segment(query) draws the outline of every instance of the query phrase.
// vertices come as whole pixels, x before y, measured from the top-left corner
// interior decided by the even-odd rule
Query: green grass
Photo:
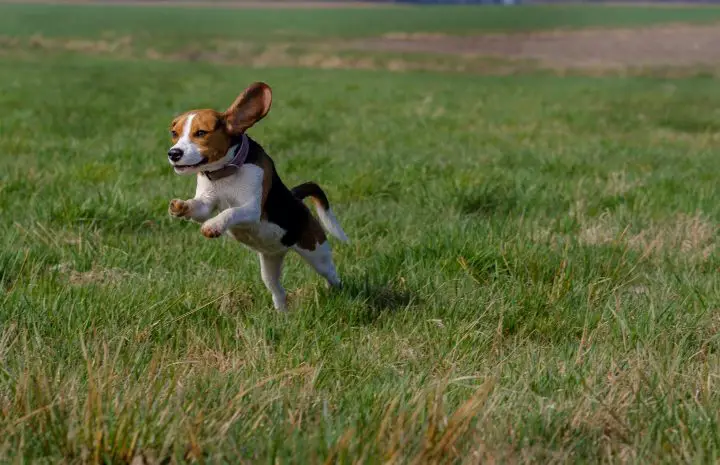
[[[435,74],[245,68],[198,63],[134,61],[25,50],[0,56],[0,160],[0,463],[125,463],[140,455],[215,463],[364,463],[593,462],[716,462],[720,456],[720,398],[717,390],[720,289],[718,248],[720,91],[714,79],[589,78],[544,76],[480,77]],[[297,257],[289,258],[283,282],[291,294],[291,311],[277,314],[262,284],[255,254],[228,239],[205,240],[197,225],[168,218],[168,200],[193,195],[193,179],[174,175],[166,161],[167,124],[177,112],[196,107],[224,108],[250,82],[263,79],[274,87],[273,112],[250,133],[269,151],[288,186],[314,179],[325,189],[352,243],[332,245],[345,290],[332,294]]]
[[[0,4],[0,34],[26,36],[37,33],[52,37],[96,37],[106,33],[128,34],[139,40],[149,38],[190,43],[217,37],[258,41],[312,39],[332,37],[367,37],[392,32],[414,32],[468,34],[492,31],[523,31],[561,28],[602,27],[625,27],[680,22],[706,23],[720,20],[720,7],[677,8],[560,6],[525,6],[518,8],[496,7],[442,7],[430,6],[421,8],[317,9],[291,9],[277,10],[163,7],[33,5],[29,4]]]

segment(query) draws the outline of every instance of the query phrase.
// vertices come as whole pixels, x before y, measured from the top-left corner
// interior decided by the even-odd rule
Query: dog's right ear
[[[266,84],[261,82],[257,82],[252,84],[240,94],[223,115],[226,123],[227,131],[231,134],[238,135],[243,133],[267,115],[270,109],[272,100],[272,95],[271,88]]]

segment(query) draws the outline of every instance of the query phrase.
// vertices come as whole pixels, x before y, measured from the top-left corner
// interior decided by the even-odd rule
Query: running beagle
[[[216,238],[226,233],[259,254],[262,280],[271,293],[275,309],[286,310],[286,294],[280,280],[284,257],[289,250],[294,250],[334,287],[339,287],[341,283],[336,271],[325,231],[346,243],[347,237],[331,209],[326,195],[317,184],[310,182],[288,189],[280,178],[271,159],[257,142],[247,136],[246,130],[266,116],[271,106],[272,94],[269,85],[260,82],[250,85],[223,113],[208,109],[188,111],[173,120],[170,127],[173,144],[168,153],[168,160],[177,174],[197,174],[196,196],[188,200],[175,199],[170,202],[169,213],[172,217],[189,219],[202,224],[200,231],[206,238]],[[315,205],[319,220],[313,216],[303,202],[309,196]]]

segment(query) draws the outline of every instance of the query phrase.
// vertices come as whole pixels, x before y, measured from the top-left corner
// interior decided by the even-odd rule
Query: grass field
[[[720,457],[720,356],[720,260],[718,256],[720,88],[714,78],[561,77],[530,72],[504,77],[434,73],[239,67],[201,61],[191,63],[18,47],[0,54],[0,214],[0,463],[159,463],[164,459],[210,463],[419,463],[716,462]],[[177,112],[197,107],[225,108],[243,87],[256,79],[268,82],[276,92],[272,113],[250,133],[267,148],[288,185],[314,179],[325,188],[352,244],[332,243],[345,290],[332,294],[296,256],[289,259],[283,282],[292,295],[289,313],[277,314],[261,282],[256,255],[227,239],[206,240],[196,225],[167,218],[168,200],[192,196],[194,180],[174,175],[166,160],[168,123]],[[485,10],[509,24],[574,27],[604,23],[647,23],[670,18],[664,9],[621,9],[563,10],[539,7],[528,9],[323,11],[338,21],[318,34],[362,34],[342,27],[352,18],[379,15],[373,30],[482,30]],[[95,37],[106,29],[122,33],[135,28],[162,41],[179,29],[145,28],[159,20],[159,8],[120,8],[87,25],[96,8],[1,5],[0,36]],[[235,35],[231,18],[252,15],[285,30],[289,12],[178,9],[168,13],[181,24],[198,24],[197,34],[216,33],[210,21],[228,21],[219,29]],[[309,13],[294,12],[297,30],[315,30]],[[708,10],[686,8],[685,19],[709,19]]]

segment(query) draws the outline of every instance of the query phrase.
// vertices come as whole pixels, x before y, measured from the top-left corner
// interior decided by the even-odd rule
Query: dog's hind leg
[[[259,253],[261,269],[261,276],[265,285],[272,295],[273,303],[276,310],[282,311],[286,311],[286,293],[281,283],[281,279],[283,263],[285,256],[285,252],[272,255]]]
[[[329,286],[336,288],[341,287],[341,282],[338,276],[332,257],[331,249],[328,240],[321,244],[317,244],[314,250],[307,250],[297,246],[293,247],[306,262],[312,266],[315,271],[326,279]]]

